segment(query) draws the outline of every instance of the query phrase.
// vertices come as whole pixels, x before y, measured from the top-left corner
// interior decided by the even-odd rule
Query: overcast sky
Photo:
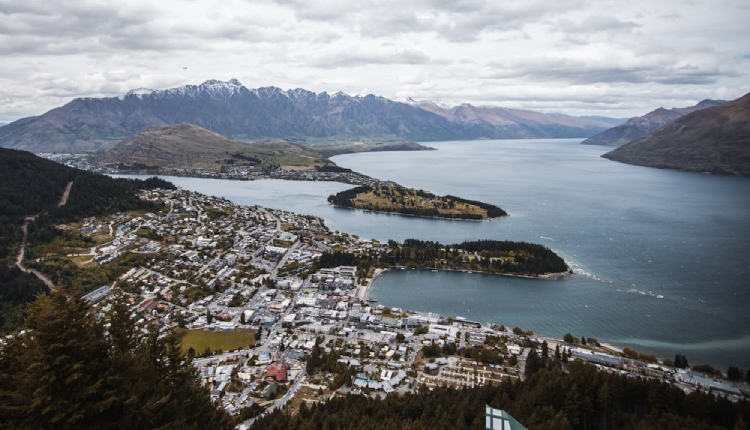
[[[78,97],[118,96],[138,87],[161,89],[200,83],[209,79],[237,79],[249,88],[271,86],[364,95],[370,93],[394,99],[410,98],[456,104],[493,105],[579,115],[592,114],[619,117],[639,116],[657,107],[684,107],[706,98],[734,99],[750,92],[750,1],[746,0],[587,0],[413,0],[409,1],[269,0],[246,1],[160,0],[64,0],[0,0],[0,123],[40,114]]]

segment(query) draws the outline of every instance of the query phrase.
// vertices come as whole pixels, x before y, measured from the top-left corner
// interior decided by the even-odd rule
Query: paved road
[[[292,248],[289,248],[282,258],[279,261],[272,271],[270,275],[270,279],[276,279],[279,269],[283,268],[288,260],[291,253],[299,247],[301,243],[298,241],[293,244]]]

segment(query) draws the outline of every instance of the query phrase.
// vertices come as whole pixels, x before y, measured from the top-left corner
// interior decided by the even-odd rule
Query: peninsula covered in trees
[[[364,185],[343,191],[328,198],[329,203],[339,207],[369,210],[380,212],[395,213],[422,217],[471,220],[485,220],[509,215],[504,210],[493,205],[452,196],[438,196],[425,191],[408,188],[394,184],[379,184],[375,185]]]
[[[402,245],[390,240],[388,250],[369,257],[365,255],[356,255],[345,252],[324,253],[319,260],[320,267],[334,267],[340,265],[357,265],[364,273],[372,267],[385,268],[395,266],[429,269],[473,271],[494,274],[534,277],[565,275],[571,271],[563,259],[551,250],[541,245],[523,242],[487,240],[467,241],[459,244],[445,245],[436,242],[407,239]]]

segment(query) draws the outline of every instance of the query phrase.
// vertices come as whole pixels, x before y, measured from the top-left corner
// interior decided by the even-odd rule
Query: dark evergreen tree
[[[549,357],[548,342],[547,344],[546,340],[542,342],[540,359],[541,361],[540,366],[544,368],[545,367],[547,367],[547,364]]]
[[[525,375],[528,377],[535,373],[542,368],[542,361],[537,352],[535,347],[532,346],[526,360],[525,371]]]
[[[683,369],[690,366],[689,365],[687,359],[684,355],[678,354],[675,355],[674,365],[676,368],[680,368]]]
[[[738,381],[740,378],[740,369],[737,367],[733,366],[729,366],[728,370],[727,371],[727,378],[731,381]]]
[[[49,428],[231,428],[231,419],[211,404],[206,389],[198,385],[194,368],[181,356],[179,338],[173,331],[160,338],[155,326],[141,341],[127,313],[127,308],[117,301],[113,306],[108,334],[104,329],[104,321],[96,319],[82,300],[55,293],[48,296],[42,296],[29,307],[26,334],[14,336],[0,351],[0,428],[14,429]]]
[[[564,371],[541,369],[521,381],[507,381],[497,385],[463,389],[437,387],[432,390],[423,387],[418,394],[390,395],[383,400],[362,396],[337,397],[295,414],[292,410],[276,411],[261,418],[253,424],[253,429],[335,429],[354,428],[366,430],[388,428],[423,429],[484,429],[484,404],[503,409],[529,429],[697,429],[744,428],[750,413],[750,403],[743,401],[735,403],[698,392],[687,395],[680,389],[657,381],[600,372],[593,366],[579,362],[571,362]]]

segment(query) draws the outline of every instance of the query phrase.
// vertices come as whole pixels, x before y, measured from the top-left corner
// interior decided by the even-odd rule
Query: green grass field
[[[237,349],[246,348],[254,346],[255,342],[254,334],[255,330],[244,329],[230,332],[214,331],[210,331],[199,329],[194,330],[183,330],[184,335],[182,339],[182,349],[185,353],[191,346],[199,354],[203,352],[208,347],[213,351],[221,350],[226,351]]]

